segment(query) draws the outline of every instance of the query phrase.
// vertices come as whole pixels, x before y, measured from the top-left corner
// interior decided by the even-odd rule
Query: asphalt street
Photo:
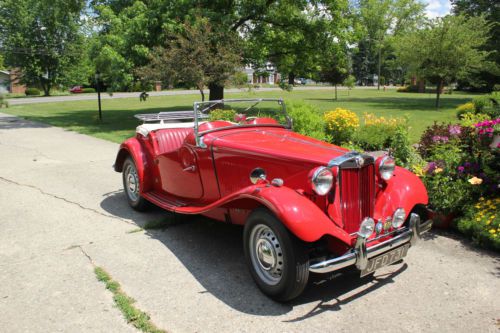
[[[88,94],[75,94],[60,96],[37,97],[19,98],[12,98],[8,99],[9,105],[35,104],[42,103],[65,102],[70,101],[93,100],[97,100],[97,94],[93,93]],[[198,95],[201,93],[197,90],[168,90],[157,92],[153,91],[148,93],[150,97],[159,96],[190,95]],[[139,98],[140,92],[116,92],[111,95],[107,93],[101,93],[101,98],[104,99]],[[331,90],[334,88],[330,86],[298,86],[293,88],[296,90]],[[278,87],[263,87],[254,90],[257,92],[278,91],[282,91],[282,89]],[[249,91],[247,89],[227,88],[224,93],[236,93]],[[376,87],[363,87],[363,89],[376,89]],[[348,89],[345,87],[338,87],[339,90],[343,90]],[[205,94],[209,94],[209,90],[204,90]]]
[[[349,275],[325,279],[315,276],[301,297],[288,304],[276,303],[261,294],[253,282],[243,260],[241,228],[198,217],[175,219],[158,209],[146,214],[134,212],[127,206],[121,183],[121,175],[111,169],[119,145],[69,131],[0,114],[0,332],[135,332],[114,305],[111,293],[95,277],[93,267],[99,266],[105,269],[136,302],[136,306],[149,314],[156,325],[170,332],[466,332],[500,332],[500,256],[473,248],[453,234],[434,232],[409,252],[404,262],[378,270],[374,278],[362,279]],[[166,229],[134,232],[139,226],[160,218],[169,220]]]

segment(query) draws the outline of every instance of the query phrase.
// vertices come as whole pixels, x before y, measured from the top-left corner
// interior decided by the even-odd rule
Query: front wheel
[[[256,209],[249,217],[246,222],[244,232],[244,252],[251,274],[261,291],[270,297],[278,301],[288,301],[300,295],[306,286],[309,275],[309,260],[303,244],[295,236],[291,234],[275,216],[265,209]]]
[[[137,168],[132,158],[128,157],[125,161],[123,167],[123,174],[122,172],[124,190],[126,194],[129,205],[134,209],[138,211],[145,211],[150,206],[149,202],[140,196],[140,179],[138,175]]]

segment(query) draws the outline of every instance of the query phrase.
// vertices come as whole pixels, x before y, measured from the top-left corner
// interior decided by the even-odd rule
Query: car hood
[[[299,134],[286,129],[278,128],[260,128],[256,129],[243,129],[223,131],[217,133],[213,144],[214,150],[219,151],[229,150],[236,151],[240,154],[245,151],[253,155],[260,155],[263,157],[276,157],[282,159],[299,160],[297,161],[311,162],[316,164],[327,165],[330,160],[336,157],[343,155],[349,151],[349,150],[308,137]]]

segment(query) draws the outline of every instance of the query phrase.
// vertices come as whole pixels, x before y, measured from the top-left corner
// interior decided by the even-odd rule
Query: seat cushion
[[[159,148],[158,154],[163,154],[171,152],[177,150],[181,147],[183,143],[185,138],[191,133],[193,133],[193,128],[173,128],[171,129],[163,129],[155,131],[155,134],[158,145],[158,150]]]

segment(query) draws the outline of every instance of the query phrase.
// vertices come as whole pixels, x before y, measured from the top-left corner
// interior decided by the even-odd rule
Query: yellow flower
[[[491,229],[488,231],[492,234],[495,234],[496,232],[496,230],[495,229]]]
[[[484,181],[480,178],[476,177],[472,177],[472,178],[468,180],[469,183],[473,185],[478,185],[482,183]]]
[[[479,221],[477,222],[481,221],[481,218],[477,217],[479,218],[476,218],[476,221]]]
[[[491,224],[491,221],[487,221],[486,224],[487,225]]]
[[[433,171],[436,173],[440,173],[444,170],[441,168],[437,168]]]
[[[484,201],[484,197],[480,197],[479,200],[480,201]]]

